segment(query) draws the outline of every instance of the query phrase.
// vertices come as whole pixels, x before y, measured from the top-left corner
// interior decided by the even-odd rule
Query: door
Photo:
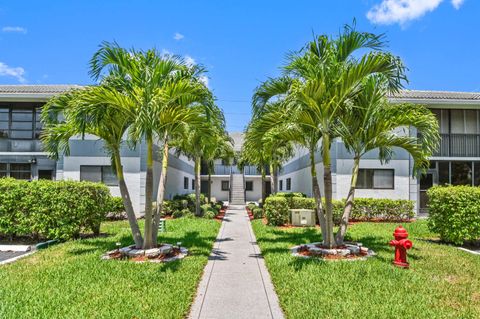
[[[419,197],[419,213],[428,213],[428,198],[427,193],[428,189],[438,184],[437,176],[436,172],[432,171],[429,171],[428,173],[424,175],[420,178]]]

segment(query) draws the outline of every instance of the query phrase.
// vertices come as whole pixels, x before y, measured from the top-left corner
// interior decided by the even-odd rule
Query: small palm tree
[[[346,26],[341,34],[337,37],[333,38],[323,35],[316,38],[305,46],[300,52],[290,55],[290,61],[284,68],[286,76],[266,83],[254,99],[254,115],[261,115],[267,103],[274,98],[286,105],[292,126],[298,127],[297,133],[304,131],[308,131],[310,157],[314,162],[315,150],[321,140],[321,146],[320,150],[324,171],[323,177],[325,196],[325,208],[319,214],[323,235],[324,245],[331,248],[335,245],[333,229],[332,182],[331,159],[330,151],[332,143],[338,136],[335,130],[338,120],[350,106],[350,102],[360,92],[362,82],[369,77],[380,75],[384,77],[390,92],[394,92],[400,89],[405,78],[404,73],[404,68],[399,58],[381,50],[385,45],[384,37],[368,33],[355,31],[355,27]],[[314,195],[317,203],[317,207],[321,208],[321,200],[320,191],[315,178],[316,173],[312,164],[312,178]],[[356,54],[360,50],[368,50],[358,58]]]
[[[336,245],[342,245],[347,229],[350,214],[354,204],[354,198],[361,156],[374,149],[379,149],[379,157],[382,163],[390,160],[395,147],[406,150],[412,157],[414,162],[413,173],[420,173],[427,169],[429,164],[428,160],[435,150],[439,142],[438,123],[433,113],[424,106],[408,104],[392,105],[387,101],[388,87],[382,77],[371,77],[364,82],[360,91],[353,101],[352,107],[343,115],[335,128],[336,133],[342,140],[346,148],[354,157],[350,187],[345,205],[340,227],[335,237]],[[419,133],[419,137],[409,135],[405,128],[414,128]]]
[[[145,212],[144,249],[156,247],[161,205],[161,201],[156,205],[160,208],[152,212],[153,194],[153,159],[154,141],[163,139],[163,157],[168,156],[168,140],[173,128],[184,125],[186,121],[198,119],[195,115],[185,111],[184,106],[193,103],[195,99],[203,100],[203,90],[196,78],[202,69],[189,67],[184,60],[176,56],[162,55],[155,50],[140,51],[123,49],[115,43],[104,42],[91,60],[90,73],[96,81],[101,78],[106,72],[113,85],[121,88],[123,93],[133,102],[135,116],[129,128],[129,139],[131,143],[137,144],[145,141],[147,152],[145,188]],[[161,186],[166,182],[160,180]]]
[[[42,136],[42,142],[46,151],[55,159],[61,154],[69,155],[69,139],[77,135],[91,134],[96,136],[105,142],[106,150],[112,159],[112,166],[115,170],[119,185],[121,195],[136,247],[140,249],[143,245],[143,239],[136,218],[128,189],[125,182],[120,152],[121,147],[124,143],[123,137],[126,133],[133,120],[131,110],[133,110],[133,101],[114,88],[106,86],[98,86],[72,91],[52,98],[42,109],[42,120],[45,126]]]

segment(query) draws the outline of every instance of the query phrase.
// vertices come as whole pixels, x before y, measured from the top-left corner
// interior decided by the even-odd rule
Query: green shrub
[[[265,216],[269,225],[277,226],[285,224],[289,221],[289,210],[287,200],[286,198],[278,197],[268,197],[265,201],[264,210],[265,208]]]
[[[209,204],[204,204],[200,206],[202,214],[206,213],[207,211],[211,211],[213,210],[211,205]]]
[[[113,207],[113,203],[118,204],[118,200],[113,200],[108,188],[104,185],[99,183],[67,181],[52,181],[44,180],[27,182],[13,179],[0,179],[0,235],[12,237],[17,236],[32,236],[37,238],[56,239],[64,240],[78,237],[81,231],[91,230],[95,233],[99,232],[100,223],[106,219],[106,215]]]
[[[354,206],[350,218],[355,220],[364,221],[375,219],[379,219],[387,221],[397,221],[410,219],[414,217],[414,205],[413,201],[407,200],[377,199],[367,198],[358,198],[354,200]],[[343,200],[342,205],[343,207]]]
[[[162,214],[163,216],[170,215],[172,214],[174,210],[178,209],[175,201],[165,200],[163,201],[162,210]]]
[[[107,219],[110,220],[121,220],[126,218],[125,209],[123,202],[123,199],[120,197],[112,197],[110,203],[109,209],[108,210]]]
[[[433,231],[439,234],[442,240],[458,244],[462,244],[465,242],[480,240],[480,187],[462,186],[437,186],[429,189],[427,193],[429,200],[428,206],[429,210],[429,228]]]
[[[211,219],[215,218],[216,215],[214,211],[208,211],[203,214],[203,218],[210,219]]]
[[[174,218],[179,218],[183,217],[183,211],[181,210],[177,210],[173,211],[171,216]]]
[[[247,208],[251,211],[253,211],[253,209],[257,208],[257,205],[255,203],[251,202],[247,204]]]
[[[316,203],[314,198],[296,197],[292,197],[290,201],[289,202],[289,208],[292,209],[316,209]]]
[[[307,197],[306,194],[298,192],[278,192],[273,195],[270,196],[283,197]]]
[[[195,218],[195,214],[190,211],[191,210],[186,209],[181,212],[183,212],[183,216],[181,217],[186,218]]]
[[[253,218],[255,219],[259,219],[263,218],[263,209],[258,207],[257,207],[253,209]]]
[[[222,205],[218,203],[217,202],[214,206],[214,207],[217,212],[217,213],[222,209]]]

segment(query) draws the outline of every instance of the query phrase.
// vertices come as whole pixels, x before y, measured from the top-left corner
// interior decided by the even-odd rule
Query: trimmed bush
[[[429,217],[428,221],[430,229],[439,234],[442,240],[458,244],[471,241],[476,241],[480,239],[480,187],[464,186],[437,186],[429,189],[427,193],[429,200],[428,206],[429,210]]]
[[[216,215],[214,211],[208,211],[203,214],[203,218],[210,219],[211,219],[215,218]]]
[[[173,211],[171,216],[174,218],[179,218],[183,217],[183,211],[181,210],[177,210]]]
[[[365,221],[375,219],[379,219],[387,221],[396,221],[407,220],[413,218],[415,214],[414,211],[414,205],[413,201],[407,200],[377,199],[367,198],[357,198],[354,202],[354,206],[350,218],[354,220]],[[343,207],[343,200],[342,205]]]
[[[314,198],[294,197],[293,196],[289,202],[289,208],[292,209],[316,209],[316,205],[315,200]]]
[[[251,202],[247,204],[247,208],[251,211],[253,211],[256,207],[257,209],[257,205],[255,203]]]
[[[350,217],[351,220],[362,221],[378,220],[391,221],[400,221],[410,219],[414,217],[414,201],[406,200],[377,199],[367,198],[356,198],[354,204]],[[315,198],[310,198],[286,196],[271,196],[268,198],[281,198],[286,200],[289,209],[316,209]],[[344,200],[333,200],[333,219],[335,226],[340,224],[343,213],[345,202]]]
[[[108,211],[107,218],[109,220],[121,220],[126,218],[125,208],[123,203],[123,199],[120,197],[112,197],[110,202],[110,206]]]
[[[263,210],[264,209],[257,207],[252,210],[253,214],[253,218],[255,219],[259,219],[263,218]]]
[[[306,194],[299,192],[278,192],[274,194],[271,196],[282,197],[290,198],[293,197],[307,197]]]
[[[289,221],[289,209],[288,204],[286,198],[278,197],[268,197],[265,201],[264,210],[265,208],[265,216],[267,219],[268,225],[279,226],[284,224]]]
[[[66,240],[77,237],[83,231],[92,231],[98,234],[100,223],[106,219],[106,215],[113,207],[114,201],[118,205],[118,200],[113,200],[108,188],[104,185],[99,183],[67,181],[53,181],[43,180],[30,182],[12,179],[0,179],[0,235],[9,237],[20,236],[32,236],[38,238]]]

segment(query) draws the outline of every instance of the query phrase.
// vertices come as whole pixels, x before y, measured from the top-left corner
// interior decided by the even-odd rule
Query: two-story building
[[[431,109],[438,119],[440,127],[441,141],[438,151],[432,156],[428,173],[419,179],[412,178],[413,161],[406,151],[397,149],[391,161],[383,165],[378,161],[378,151],[371,151],[364,156],[361,161],[356,193],[356,197],[407,199],[415,201],[417,212],[421,213],[425,212],[427,202],[426,191],[434,185],[440,185],[444,184],[480,186],[480,93],[432,91],[420,91],[406,90],[390,98],[391,103],[412,103],[424,105]],[[279,191],[294,192],[302,192],[312,196],[310,168],[307,149],[297,148],[294,157],[285,163],[279,177],[278,186]],[[352,154],[348,153],[341,141],[335,141],[332,146],[333,194],[335,199],[346,198],[350,183],[353,160]],[[324,175],[320,155],[316,153],[318,176]],[[407,128],[408,134],[417,135],[415,130]]]
[[[79,180],[85,180],[105,183],[113,195],[120,196],[117,179],[112,169],[109,155],[105,151],[103,142],[97,137],[88,135],[83,137],[79,136],[70,139],[70,156],[62,156],[56,161],[49,158],[47,153],[43,150],[40,138],[42,127],[40,116],[41,108],[50,97],[80,87],[76,85],[0,85],[0,177],[10,177],[28,180],[45,179],[60,180],[64,179]],[[125,179],[130,192],[134,208],[137,214],[141,213],[145,200],[146,148],[145,143],[140,143],[135,149],[131,149],[124,145],[121,150],[122,161],[124,168]],[[172,149],[169,159],[166,198],[171,198],[177,194],[191,193],[193,189],[194,170],[192,162],[183,156],[176,156]],[[160,146],[155,144],[154,165],[154,193],[156,194],[161,167]]]

